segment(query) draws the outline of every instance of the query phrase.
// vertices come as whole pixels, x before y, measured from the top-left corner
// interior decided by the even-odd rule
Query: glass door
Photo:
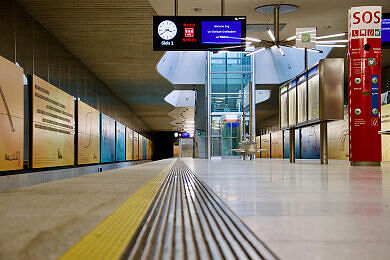
[[[239,116],[235,115],[229,119],[225,117],[221,122],[222,130],[222,155],[224,158],[228,158],[239,155],[238,153],[233,151],[233,149],[235,149],[239,148],[240,136],[240,121]]]
[[[212,116],[211,125],[211,157],[214,158],[221,158],[222,154],[222,146],[221,139],[222,135],[221,134],[221,117],[219,116]]]

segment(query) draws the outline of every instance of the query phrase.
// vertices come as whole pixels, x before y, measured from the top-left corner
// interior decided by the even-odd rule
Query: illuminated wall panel
[[[23,156],[24,134],[24,96],[23,73],[23,69],[13,63],[2,57],[0,57],[0,171],[5,171],[23,169]]]
[[[143,158],[143,136],[139,134],[138,143],[138,160],[142,160]]]
[[[256,136],[256,144],[257,150],[260,150],[261,142],[261,138],[260,136]],[[256,152],[256,158],[260,158],[260,152]]]
[[[297,88],[298,90],[298,123],[304,122],[307,121],[307,117],[306,113],[307,109],[307,103],[306,105],[307,100],[306,81],[305,81],[300,84],[299,84]]]
[[[117,122],[116,123],[116,161],[125,161],[126,157],[126,131],[125,133],[126,129],[125,126]]]
[[[84,103],[79,100],[77,101],[78,107],[78,153],[77,164],[88,164],[99,163],[100,159],[100,149],[99,151],[100,143],[100,126],[99,128],[100,120],[100,115],[99,111]]]
[[[134,138],[133,146],[134,144],[133,148],[134,146],[133,160],[138,160],[139,158],[138,159],[139,151],[139,134],[136,132],[135,131],[133,136]]]
[[[261,149],[265,149],[267,150],[261,151],[261,158],[270,158],[270,148],[271,150],[270,141],[270,134],[264,134],[266,135],[261,135]]]
[[[296,118],[297,114],[296,105],[296,87],[289,89],[288,100],[289,98],[289,115],[288,119],[289,121],[289,125],[294,125],[297,123]]]
[[[305,127],[301,129],[301,158],[304,159],[319,159],[320,157],[320,126],[318,125],[315,125],[311,126]]]
[[[133,160],[133,150],[134,139],[133,134],[135,133],[131,129],[126,127],[126,161]]]
[[[281,105],[280,103],[281,114],[280,112],[281,118],[281,127],[283,128],[288,126],[288,95],[286,91],[285,93],[281,95],[280,99]]]
[[[36,168],[60,166],[74,165],[74,136],[75,132],[74,109],[74,98],[70,95],[34,75],[33,74],[32,81],[32,159],[32,168]]]
[[[282,131],[279,131],[271,133],[271,158],[283,158],[283,133]]]
[[[317,74],[309,79],[308,82],[308,116],[309,116],[308,120],[318,119],[319,117],[319,75]]]
[[[100,128],[101,126],[100,147],[101,148],[100,159],[101,163],[114,162],[115,160],[115,120],[114,120],[107,116],[103,114],[101,114],[101,123]]]
[[[290,150],[289,152],[290,147],[289,132],[289,130],[285,130],[287,131],[283,131],[283,140],[284,138],[283,145],[284,145],[283,150],[284,151],[283,156],[285,158],[289,158],[290,156]]]

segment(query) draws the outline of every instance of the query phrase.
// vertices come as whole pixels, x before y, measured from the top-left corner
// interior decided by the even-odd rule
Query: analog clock
[[[166,21],[162,21],[158,26],[158,33],[161,38],[165,40],[169,40],[173,39],[176,35],[177,31],[177,27],[176,27],[175,23],[169,20],[164,20]]]

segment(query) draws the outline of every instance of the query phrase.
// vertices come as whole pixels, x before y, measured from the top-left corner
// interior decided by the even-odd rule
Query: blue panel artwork
[[[299,129],[295,129],[295,151],[296,159],[301,159],[301,135],[300,137],[301,130]]]
[[[103,114],[101,114],[100,119],[100,134],[101,132],[100,141],[100,148],[101,146],[100,153],[100,159],[101,163],[114,162],[115,160],[115,120],[114,120],[107,116]]]
[[[283,149],[284,151],[283,158],[289,158],[290,156],[289,151],[290,147],[289,140],[289,130],[285,130],[287,131],[283,131],[283,136],[284,140],[283,142],[284,146]]]
[[[116,161],[125,161],[125,151],[126,153],[125,144],[126,140],[125,135],[125,126],[117,122],[116,123]]]
[[[318,125],[313,126],[302,128],[301,131],[302,159],[320,159],[320,126]]]
[[[147,154],[147,139],[145,138],[143,138],[143,159],[146,160]]]

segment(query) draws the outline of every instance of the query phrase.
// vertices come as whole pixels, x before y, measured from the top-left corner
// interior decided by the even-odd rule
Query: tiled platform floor
[[[188,166],[206,181],[211,187],[281,259],[390,259],[390,164],[385,163],[380,167],[350,167],[347,161],[330,161],[328,165],[321,165],[318,160],[308,161],[300,160],[294,165],[285,160],[271,159],[258,159],[254,161],[184,159]]]

